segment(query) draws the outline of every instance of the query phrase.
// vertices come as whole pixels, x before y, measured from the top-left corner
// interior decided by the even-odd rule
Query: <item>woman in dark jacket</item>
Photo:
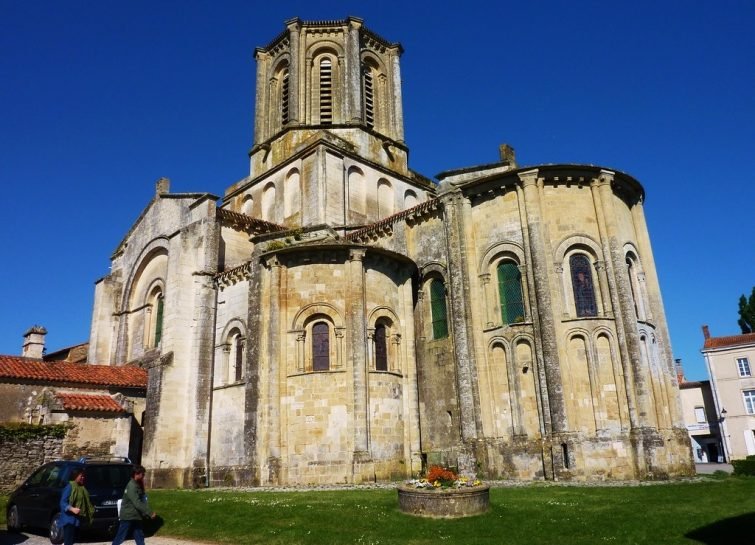
[[[144,484],[145,468],[137,465],[134,469],[132,478],[126,486],[119,513],[119,526],[112,545],[120,545],[127,537],[129,530],[133,530],[133,538],[137,545],[145,545],[142,523],[143,518],[150,518],[154,519],[156,515],[149,507],[144,489]]]

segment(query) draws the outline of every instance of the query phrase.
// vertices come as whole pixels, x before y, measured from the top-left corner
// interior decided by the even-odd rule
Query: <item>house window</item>
[[[740,378],[741,377],[747,377],[751,376],[751,371],[749,363],[748,358],[745,357],[741,358],[737,358],[737,365]]]
[[[387,371],[388,369],[387,330],[386,325],[381,323],[381,324],[376,325],[374,334],[375,350],[375,368],[379,371]]]
[[[498,265],[497,270],[500,303],[503,323],[508,324],[520,322],[524,320],[524,310],[521,281],[521,274],[516,263],[508,261],[504,261]]]
[[[333,119],[333,99],[332,76],[332,61],[328,58],[322,58],[320,62],[320,71],[319,75],[320,91],[320,124],[331,124]]]
[[[430,298],[432,323],[433,339],[438,339],[448,337],[447,311],[446,302],[446,292],[444,284],[440,279],[433,279],[430,285]]]
[[[695,407],[695,415],[697,423],[706,423],[707,421],[704,407]]]
[[[576,313],[578,317],[590,317],[597,316],[597,307],[592,276],[592,268],[589,260],[587,256],[583,254],[573,254],[569,260],[574,297]]]
[[[743,393],[744,401],[747,414],[755,414],[755,390],[744,390]]]
[[[313,366],[313,371],[325,371],[329,370],[330,364],[329,328],[326,322],[316,322],[312,328],[312,344]]]

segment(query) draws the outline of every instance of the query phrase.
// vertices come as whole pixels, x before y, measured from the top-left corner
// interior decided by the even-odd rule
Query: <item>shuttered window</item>
[[[374,127],[374,83],[372,69],[367,64],[363,68],[363,91],[364,119],[367,126],[371,128]]]
[[[430,295],[432,322],[433,339],[438,339],[448,337],[447,309],[446,304],[446,292],[445,287],[442,281],[438,279],[434,279],[431,283],[430,288]]]
[[[504,261],[498,265],[497,270],[500,303],[503,323],[508,324],[520,322],[524,320],[524,309],[522,293],[521,274],[516,263],[508,261]]]
[[[319,76],[320,90],[320,124],[331,124],[333,119],[333,98],[332,65],[331,60],[327,58],[323,58],[320,62],[320,72]]]
[[[287,124],[289,121],[289,73],[287,68],[282,75],[281,90],[281,121],[283,125]]]

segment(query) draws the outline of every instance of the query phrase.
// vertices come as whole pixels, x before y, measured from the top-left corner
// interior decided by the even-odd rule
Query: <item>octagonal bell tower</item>
[[[403,49],[399,44],[390,42],[367,29],[360,18],[350,17],[344,20],[308,22],[295,18],[286,22],[286,29],[269,44],[256,50],[257,72],[255,115],[255,139],[251,154],[251,177],[257,177],[286,160],[309,138],[318,131],[326,131],[344,142],[366,160],[403,175],[407,174],[407,151],[404,144],[404,136],[399,59]]]

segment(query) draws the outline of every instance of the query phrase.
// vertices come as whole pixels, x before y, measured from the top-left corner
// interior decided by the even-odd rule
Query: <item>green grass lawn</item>
[[[204,541],[245,544],[440,544],[534,544],[581,545],[614,543],[623,545],[640,544],[681,544],[752,545],[755,541],[755,478],[730,478],[697,482],[618,487],[549,486],[537,484],[528,487],[491,489],[491,511],[484,515],[467,519],[439,520],[410,517],[398,511],[396,490],[307,491],[303,492],[258,492],[155,490],[149,491],[150,503],[165,521],[158,534]],[[1,517],[4,523],[6,497],[0,497]]]

